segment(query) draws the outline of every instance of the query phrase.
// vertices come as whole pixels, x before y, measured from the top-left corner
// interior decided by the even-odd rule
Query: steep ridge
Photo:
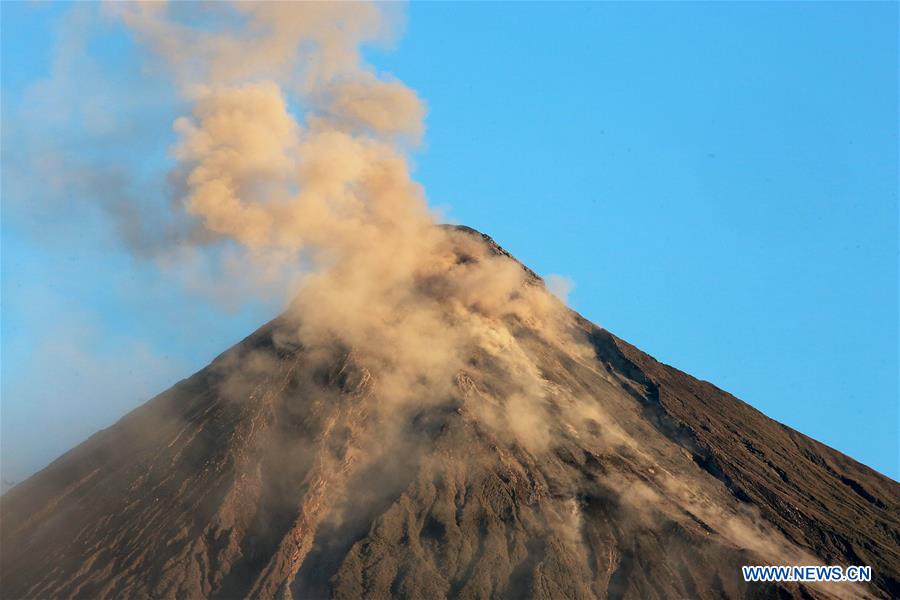
[[[897,483],[839,452],[769,418],[745,403],[707,382],[699,381],[654,359],[631,345],[601,330],[594,337],[599,357],[616,362],[623,368],[635,368],[649,392],[645,401],[652,411],[668,423],[669,435],[687,434],[695,451],[695,462],[726,484],[736,497],[760,508],[762,514],[790,539],[809,548],[826,562],[872,565],[875,583],[894,597],[900,597],[900,581],[897,576],[900,562],[900,488]]]
[[[0,498],[0,588],[3,598],[389,598],[545,598],[896,597],[900,578],[900,485],[809,438],[771,420],[725,392],[660,363],[572,312],[563,344],[523,321],[504,323],[509,335],[475,349],[449,392],[438,393],[408,410],[384,411],[378,373],[362,366],[352,348],[302,347],[287,334],[295,317],[284,315],[266,325],[195,374],[103,430]],[[871,564],[873,584],[748,584],[739,575],[743,564]],[[523,356],[540,375],[541,387],[528,402],[509,392],[520,376],[503,360],[510,352]],[[485,235],[460,227],[461,234],[480,237],[496,255],[515,260]]]

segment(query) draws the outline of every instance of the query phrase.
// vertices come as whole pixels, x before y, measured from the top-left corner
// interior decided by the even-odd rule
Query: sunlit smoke
[[[162,60],[192,111],[173,123],[180,140],[171,150],[178,163],[183,213],[197,219],[209,235],[196,238],[203,243],[235,243],[258,269],[288,275],[297,291],[291,309],[297,341],[308,348],[340,344],[373,372],[381,403],[411,406],[450,394],[456,376],[476,350],[489,351],[520,376],[503,409],[515,418],[499,417],[498,426],[518,432],[517,438],[543,438],[521,421],[529,403],[542,403],[543,388],[538,372],[507,329],[512,321],[528,323],[552,337],[562,321],[563,309],[521,265],[493,254],[480,238],[437,226],[421,187],[412,180],[406,152],[423,136],[425,108],[414,92],[390,76],[379,74],[363,60],[362,45],[386,42],[398,19],[386,5],[346,3],[239,3],[187,19],[173,6],[154,4],[116,5],[112,7],[157,60]]]

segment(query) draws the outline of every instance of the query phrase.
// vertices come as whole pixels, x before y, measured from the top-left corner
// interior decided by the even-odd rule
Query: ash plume
[[[293,282],[296,343],[309,347],[338,344],[350,349],[362,364],[376,374],[381,402],[405,406],[448,392],[474,348],[503,349],[510,368],[520,374],[519,392],[511,395],[509,412],[521,416],[523,403],[542,396],[540,378],[526,356],[516,352],[505,319],[527,320],[550,332],[562,321],[563,309],[520,265],[491,256],[482,245],[450,229],[438,227],[420,186],[412,180],[406,153],[423,135],[425,106],[415,93],[397,80],[378,74],[362,60],[361,45],[384,41],[397,21],[387,5],[349,3],[240,3],[217,9],[205,20],[178,20],[177,6],[152,3],[117,5],[111,7],[157,60],[161,60],[192,111],[173,123],[179,139],[173,150],[184,212],[199,222],[208,234],[200,239],[238,246],[251,270],[283,274]],[[520,416],[509,420],[510,429],[525,431]]]

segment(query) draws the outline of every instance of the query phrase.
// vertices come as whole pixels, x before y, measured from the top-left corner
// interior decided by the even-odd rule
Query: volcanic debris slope
[[[900,484],[767,417],[726,392],[661,363],[572,312],[570,330],[591,348],[592,357],[564,352],[523,323],[509,323],[519,349],[530,357],[545,383],[545,426],[550,436],[538,450],[480,419],[479,405],[502,405],[510,375],[489,352],[475,353],[456,378],[455,392],[404,414],[393,435],[380,437],[376,374],[360,366],[352,350],[333,347],[327,361],[309,359],[314,350],[281,340],[287,316],[268,323],[208,366],[101,431],[1,497],[0,591],[3,598],[575,598],[780,598],[900,596]],[[869,585],[744,583],[740,565],[792,563],[871,565],[874,579]],[[515,260],[486,236],[461,228],[463,234],[482,237],[496,254]]]

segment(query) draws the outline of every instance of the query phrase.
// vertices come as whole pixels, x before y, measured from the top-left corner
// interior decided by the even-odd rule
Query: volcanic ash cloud
[[[380,400],[391,405],[412,405],[449,393],[474,351],[489,351],[520,377],[509,391],[510,414],[487,419],[522,436],[530,427],[520,417],[526,403],[540,413],[544,386],[536,369],[508,329],[511,323],[528,323],[552,337],[560,335],[563,309],[521,265],[492,254],[479,239],[436,225],[420,186],[411,179],[407,153],[423,136],[425,107],[414,92],[395,79],[378,73],[361,59],[362,45],[388,42],[398,22],[394,6],[347,3],[236,3],[201,14],[184,14],[187,8],[152,3],[115,5],[111,9],[130,27],[155,60],[161,60],[191,111],[173,123],[179,139],[174,148],[183,214],[206,232],[201,243],[239,247],[251,269],[236,275],[252,279],[255,273],[287,273],[296,293],[291,309],[297,343],[308,347],[341,346],[374,375]],[[532,437],[545,440],[546,431]]]

